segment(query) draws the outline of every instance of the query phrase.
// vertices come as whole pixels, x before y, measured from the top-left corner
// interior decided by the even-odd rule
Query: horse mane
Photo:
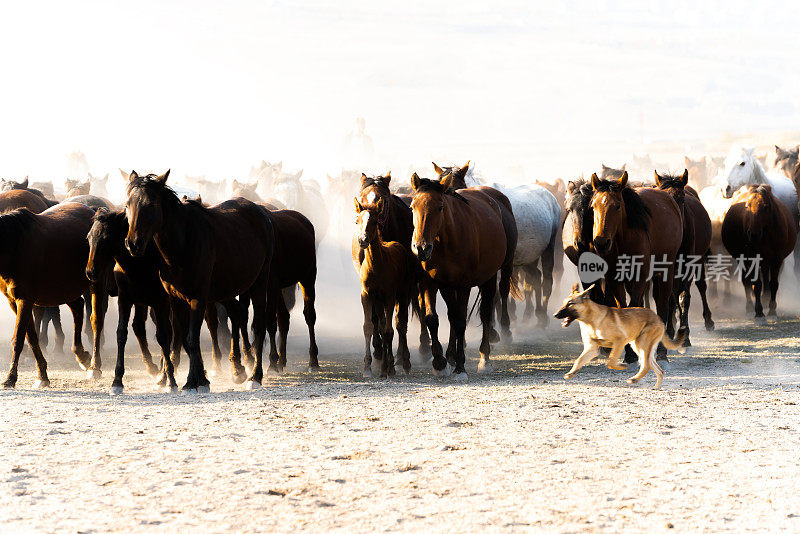
[[[385,180],[385,177],[379,176],[373,177],[367,177],[361,180],[361,188],[362,190],[370,186],[374,186],[380,189],[382,193],[391,194],[389,186]]]
[[[593,190],[590,182],[583,178],[580,178],[571,182],[574,186],[567,196],[565,203],[565,207],[567,211],[573,211],[583,213],[587,210],[591,210],[591,201],[593,193]]]
[[[629,227],[639,229],[648,232],[651,214],[651,212],[649,208],[633,188],[627,184],[620,190],[619,183],[615,180],[604,180],[600,179],[596,192],[621,192],[622,197],[625,207],[627,222]]]
[[[148,194],[152,194],[158,192],[164,192],[168,200],[174,200],[175,203],[180,203],[180,199],[175,191],[165,183],[158,180],[157,181],[158,175],[154,174],[150,174],[143,176],[137,176],[129,181],[126,191],[129,195],[136,190],[140,190]]]
[[[464,197],[458,193],[452,188],[445,189],[439,181],[425,178],[420,178],[420,184],[417,188],[417,191],[429,191],[438,192],[446,195],[453,196],[465,203],[469,205],[469,201]]]

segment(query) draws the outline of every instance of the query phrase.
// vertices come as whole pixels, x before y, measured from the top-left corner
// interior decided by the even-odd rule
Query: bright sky
[[[118,167],[156,170],[171,167],[175,176],[204,173],[215,178],[246,177],[249,167],[262,159],[283,160],[285,170],[305,169],[304,177],[323,179],[342,168],[341,143],[358,116],[364,117],[377,154],[376,170],[392,168],[394,176],[405,176],[411,163],[478,161],[496,180],[506,169],[523,165],[528,176],[574,175],[601,156],[608,161],[633,153],[644,139],[691,142],[728,131],[766,133],[797,129],[800,124],[800,9],[785,2],[717,2],[635,2],[625,7],[613,2],[488,2],[484,1],[362,2],[214,2],[158,0],[17,2],[3,5],[0,26],[0,175],[63,179],[67,153],[80,148],[95,172],[113,171]]]

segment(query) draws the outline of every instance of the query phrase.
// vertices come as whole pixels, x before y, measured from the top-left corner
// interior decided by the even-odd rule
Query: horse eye
[[[743,161],[738,165],[743,166],[745,166],[745,162]]]

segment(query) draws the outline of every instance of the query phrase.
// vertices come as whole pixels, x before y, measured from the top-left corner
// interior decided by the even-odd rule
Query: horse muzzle
[[[94,269],[93,268],[89,268],[87,267],[85,271],[86,276],[89,281],[94,282],[96,281],[96,274]]]
[[[423,261],[427,261],[431,258],[433,250],[433,244],[421,242],[422,243],[412,243],[412,252],[417,256],[419,260]]]
[[[601,254],[609,252],[611,248],[611,239],[604,237],[595,237],[593,241],[594,247],[598,254]]]
[[[140,256],[144,253],[145,247],[143,240],[139,239],[131,240],[126,237],[125,244],[126,248],[131,255],[135,257]]]
[[[723,191],[722,193],[724,198],[729,199],[733,196],[733,189],[729,184]]]

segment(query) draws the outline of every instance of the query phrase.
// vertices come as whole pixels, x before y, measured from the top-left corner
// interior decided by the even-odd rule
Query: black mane
[[[445,189],[442,185],[439,180],[435,180],[424,178],[420,178],[420,184],[415,191],[432,191],[456,197],[463,202],[469,204],[468,200],[458,193],[452,188]]]
[[[162,182],[158,180],[159,176],[154,174],[149,174],[144,176],[138,175],[130,180],[126,190],[128,195],[136,191],[142,192],[149,196],[163,192],[166,199],[173,200],[177,203],[180,203],[180,199],[173,189]]]
[[[600,179],[598,185],[596,192],[621,192],[622,197],[625,207],[627,222],[629,227],[648,231],[651,217],[651,211],[635,190],[627,183],[622,189],[616,180],[604,180]]]

